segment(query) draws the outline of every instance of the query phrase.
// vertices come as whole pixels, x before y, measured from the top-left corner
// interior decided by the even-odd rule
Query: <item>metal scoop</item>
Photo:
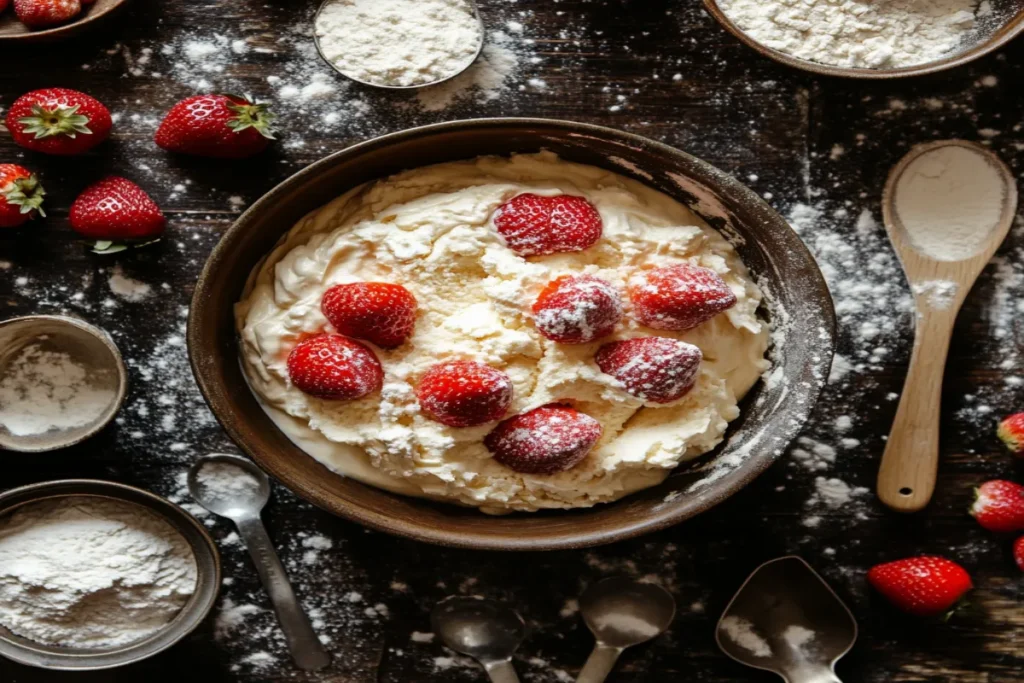
[[[525,624],[520,615],[513,610],[493,601],[467,597],[451,597],[437,604],[431,612],[432,629],[439,635],[446,646],[457,652],[474,658],[483,666],[493,683],[520,683],[511,661],[512,656],[525,637],[526,631]]]
[[[842,601],[810,566],[799,557],[784,557],[764,564],[753,572],[729,604],[716,628],[716,639],[723,652],[733,659],[748,666],[776,673],[790,683],[842,683],[833,670],[835,663],[853,647],[857,637],[857,626],[853,616]]]
[[[589,587],[580,599],[580,606],[583,619],[596,638],[596,645],[577,679],[577,683],[600,683],[605,681],[622,652],[627,648],[652,640],[668,628],[675,616],[675,603],[671,594],[659,586],[623,578],[609,578],[601,581]]]
[[[187,481],[189,491],[195,500],[209,511],[232,520],[250,553],[265,589],[269,595],[293,658],[299,668],[306,670],[319,670],[330,663],[330,658],[297,600],[284,569],[260,518],[260,512],[269,499],[270,489],[269,480],[261,470],[245,458],[226,454],[212,454],[196,461],[188,472]],[[208,466],[216,468],[216,479],[206,477],[201,471]],[[237,478],[230,480],[232,473]]]

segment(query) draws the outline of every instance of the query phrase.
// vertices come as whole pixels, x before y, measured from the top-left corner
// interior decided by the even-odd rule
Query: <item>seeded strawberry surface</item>
[[[103,142],[109,137],[112,126],[111,116],[107,108],[100,102],[87,94],[64,88],[50,88],[30,92],[18,98],[7,113],[5,122],[15,142],[20,146],[42,153],[65,156],[82,154]]]
[[[993,480],[984,483],[977,488],[975,501],[970,510],[970,514],[975,517],[979,524],[987,530],[1002,533],[1024,531],[1024,486],[1006,480]]]
[[[682,263],[646,271],[635,276],[630,282],[629,293],[635,317],[646,326],[665,330],[682,331],[694,328],[733,306],[737,300],[735,295],[720,276],[709,269],[687,263]]]
[[[536,327],[543,336],[554,341],[567,344],[587,343],[611,334],[621,319],[623,309],[618,291],[607,281],[588,275],[566,275],[553,280],[542,290],[532,308]]]
[[[692,344],[664,337],[641,337],[607,344],[598,349],[595,360],[602,371],[620,381],[629,393],[646,401],[657,403],[667,403],[680,399],[692,390],[699,375],[699,368],[703,357],[700,349]]]
[[[496,229],[510,249],[523,257],[558,253],[584,251],[600,239],[603,229],[602,219],[594,206],[584,198],[568,195],[549,197],[526,193],[518,195],[500,206],[495,213],[493,220]]]
[[[73,229],[87,238],[102,240],[134,240],[154,238],[163,232],[166,221],[160,209],[140,187],[127,179],[111,175],[83,191],[71,206],[69,219]]]
[[[45,215],[42,206],[45,193],[37,178],[26,168],[12,164],[0,164],[0,228],[20,226],[38,215]]]
[[[1024,458],[1024,413],[1019,413],[1009,416],[1000,422],[997,431],[997,435],[1010,451],[1016,456]]]
[[[506,414],[513,398],[513,384],[505,373],[482,363],[470,361],[450,361],[435,365],[426,372],[417,388],[417,396],[422,412],[431,419],[451,427],[466,427],[478,425],[500,419]]]
[[[289,376],[293,385],[304,393],[325,400],[352,400],[364,397],[381,389],[383,382],[383,370],[374,352],[358,341],[334,334],[323,334],[302,341],[293,349],[288,358],[287,365]]]
[[[417,305],[416,299],[405,287],[396,284],[373,282],[363,282],[333,286],[325,292],[321,302],[322,313],[340,334],[369,341],[383,348],[395,348],[404,343],[412,334],[415,328]]]
[[[950,610],[973,585],[968,573],[956,563],[941,557],[933,556],[922,556],[895,561],[875,566],[868,573],[868,582],[900,610],[916,616],[926,617],[940,615]]]
[[[484,443],[498,462],[515,471],[527,474],[553,474],[570,469],[582,462],[601,437],[603,430],[599,422],[588,415],[566,406],[551,404],[513,417],[499,424],[486,438]]]
[[[82,7],[80,0],[13,0],[15,13],[20,21],[30,28],[44,28],[56,26],[69,21],[80,14]]]
[[[213,158],[244,158],[252,156],[265,150],[273,138],[272,123],[274,117],[264,104],[258,104],[241,97],[216,94],[192,96],[176,104],[167,114],[156,132],[155,141],[161,147],[173,152]]]

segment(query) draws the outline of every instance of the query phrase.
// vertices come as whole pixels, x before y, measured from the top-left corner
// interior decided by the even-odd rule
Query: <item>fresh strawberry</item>
[[[100,144],[109,137],[112,126],[111,114],[101,102],[81,92],[62,88],[51,88],[29,92],[17,99],[12,105],[6,116],[6,124],[15,142],[31,150],[53,155],[69,156],[81,154]],[[15,0],[16,8],[19,0]]]
[[[508,247],[521,256],[529,256],[582,251],[596,243],[602,235],[602,219],[595,207],[584,198],[570,195],[542,196],[530,193],[516,195],[496,210],[493,220],[496,230],[503,238]]]
[[[376,282],[360,282],[333,286],[323,296],[320,309],[338,332],[348,336],[369,341],[383,348],[395,348],[404,343],[413,333],[416,319],[417,303],[413,295],[402,285]]]
[[[737,303],[736,297],[721,277],[709,269],[686,263],[680,263],[643,272],[632,279],[629,288],[629,294],[636,318],[643,324],[656,329],[681,331],[691,329],[712,318]]]
[[[9,4],[9,0],[0,0],[0,13],[4,12],[7,8]]]
[[[1024,458],[1024,412],[1011,415],[1002,420],[999,425],[997,431],[997,435],[1012,453],[1018,457]]]
[[[139,186],[122,177],[110,176],[89,187],[81,193],[71,206],[69,219],[72,228],[83,236],[100,241],[131,241],[152,240],[163,232],[166,220],[159,208]]]
[[[1013,553],[1014,559],[1018,567],[1024,572],[1024,535],[1016,540],[1013,546]]]
[[[500,423],[485,439],[484,443],[498,462],[515,471],[528,474],[552,474],[571,469],[582,461],[601,437],[603,430],[601,424],[593,418],[570,407],[557,404],[549,404],[511,418]]]
[[[46,216],[42,206],[45,191],[35,175],[25,168],[14,164],[0,164],[0,228],[20,226],[37,215]]]
[[[602,345],[594,359],[602,371],[622,382],[626,391],[643,400],[658,403],[669,403],[685,396],[695,385],[703,356],[699,348],[686,342],[664,337],[641,337]]]
[[[877,565],[870,570],[867,577],[870,584],[900,610],[916,616],[927,617],[947,613],[973,585],[969,574],[959,565],[945,558],[934,556],[920,556]]]
[[[15,12],[20,21],[30,28],[46,28],[67,22],[81,13],[81,0],[13,0]]]
[[[1024,531],[1024,486],[1006,480],[993,480],[983,483],[975,492],[976,497],[969,513],[974,516],[981,526],[991,531],[1004,533]]]
[[[374,352],[360,342],[335,334],[322,334],[303,340],[291,352],[287,360],[289,377],[293,385],[304,393],[325,400],[351,400],[361,398],[381,389],[383,382],[383,369]]]
[[[609,282],[590,275],[566,275],[553,280],[542,290],[532,308],[537,329],[544,336],[554,341],[567,344],[583,344],[611,334],[622,317],[622,303],[618,292]]]
[[[452,427],[466,427],[478,425],[500,419],[506,414],[513,397],[513,384],[505,373],[482,363],[471,361],[450,361],[434,365],[424,374],[417,388],[417,395],[422,412],[433,420]]]
[[[274,138],[272,124],[274,117],[265,104],[256,103],[249,98],[231,95],[211,94],[189,97],[173,106],[157,130],[155,140],[159,146],[173,152],[207,157],[235,159],[249,157],[262,152]]]

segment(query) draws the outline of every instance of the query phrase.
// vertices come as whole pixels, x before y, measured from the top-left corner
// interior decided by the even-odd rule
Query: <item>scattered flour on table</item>
[[[241,467],[231,463],[214,461],[204,464],[196,474],[196,480],[203,494],[216,502],[226,502],[238,499],[248,499],[257,494],[261,485],[258,479]]]
[[[0,623],[24,637],[44,644],[86,648],[114,647],[137,641],[159,630],[174,618],[196,588],[196,561],[185,539],[169,524],[136,505],[103,499],[80,496],[26,504],[0,522]]]
[[[149,284],[136,280],[125,275],[120,265],[116,265],[113,269],[112,273],[108,281],[109,288],[115,295],[129,302],[137,302],[147,299],[152,293],[152,288]]]
[[[979,5],[978,0],[719,0],[719,6],[729,18],[755,40],[771,48],[803,59],[837,66],[863,68],[889,68],[906,67],[939,59],[960,48],[978,21]]]
[[[0,369],[0,425],[14,436],[29,436],[42,434],[52,430],[68,430],[87,426],[99,419],[114,400],[115,394],[112,388],[96,381],[85,365],[81,364],[64,352],[48,350],[38,343],[30,343]]]
[[[489,33],[480,56],[474,64],[463,73],[447,82],[417,90],[416,99],[420,107],[427,111],[438,111],[464,100],[471,100],[480,105],[497,100],[510,89],[510,82],[516,75],[520,67],[520,54],[513,48],[514,40],[505,33],[499,31]]]
[[[770,657],[773,653],[771,648],[767,641],[755,631],[754,626],[750,621],[732,614],[721,621],[720,626],[731,640],[744,649],[748,651],[756,657]]]

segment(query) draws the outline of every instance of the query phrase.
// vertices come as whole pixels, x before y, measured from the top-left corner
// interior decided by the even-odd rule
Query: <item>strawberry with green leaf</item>
[[[50,88],[30,92],[17,99],[8,111],[5,123],[16,143],[31,150],[53,155],[70,156],[82,154],[101,143],[109,137],[113,125],[109,110],[99,101],[84,93],[64,88]]]
[[[249,157],[264,151],[274,138],[272,123],[275,118],[264,103],[257,103],[250,98],[231,95],[210,94],[190,97],[178,103],[170,110],[157,130],[155,141],[161,147],[171,152],[207,157],[235,159]]]
[[[45,192],[37,177],[24,167],[12,164],[0,164],[0,228],[20,226],[37,215],[45,216],[42,206]]]
[[[154,242],[164,230],[166,219],[154,201],[136,184],[122,177],[110,176],[85,189],[72,204],[69,217],[72,229],[95,242],[92,250],[97,253],[114,253],[125,249],[126,245],[141,246]]]

